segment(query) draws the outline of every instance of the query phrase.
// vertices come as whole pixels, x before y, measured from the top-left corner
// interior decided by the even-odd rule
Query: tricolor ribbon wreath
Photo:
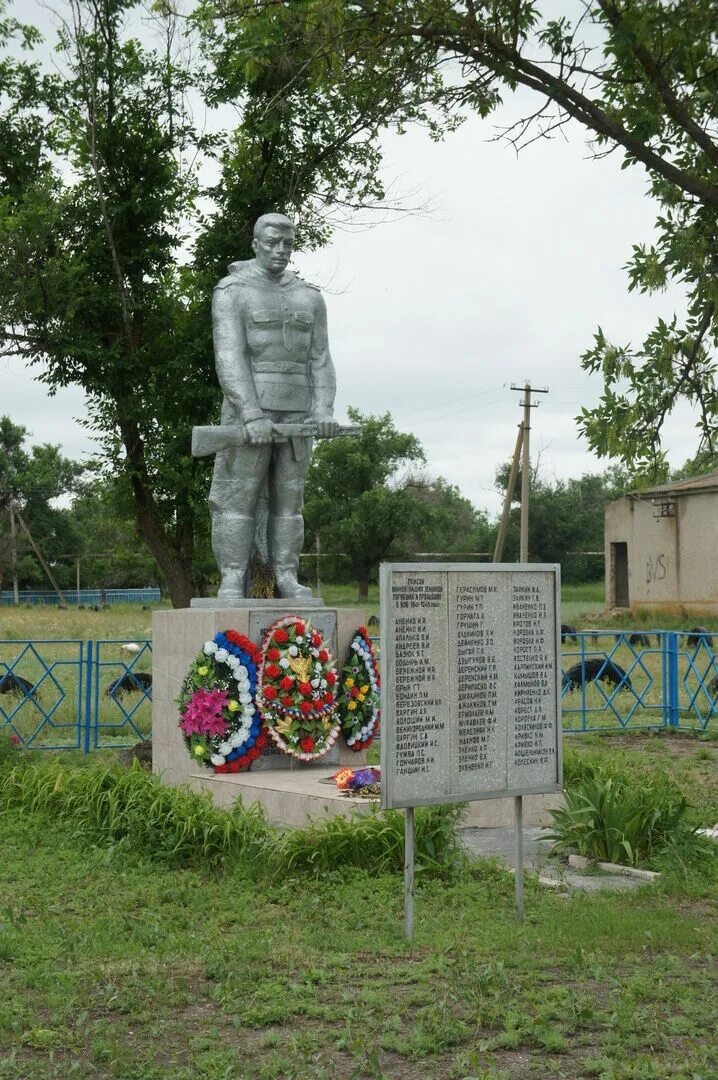
[[[374,650],[366,628],[361,626],[351,641],[348,660],[343,669],[338,703],[342,729],[347,745],[355,751],[366,750],[379,730],[380,710],[380,678]]]
[[[281,751],[304,761],[315,760],[328,751],[338,738],[340,722],[336,712],[335,687],[337,680],[335,660],[320,633],[307,621],[294,616],[287,616],[276,621],[268,630],[263,641],[263,662],[259,670],[257,698],[258,706],[268,733]]]
[[[178,701],[180,712],[179,726],[193,760],[206,767],[213,767],[216,773],[237,772],[248,767],[260,754],[267,741],[267,734],[262,731],[260,714],[254,706],[258,667],[262,660],[261,650],[246,637],[231,629],[220,633],[206,643],[188,671]]]

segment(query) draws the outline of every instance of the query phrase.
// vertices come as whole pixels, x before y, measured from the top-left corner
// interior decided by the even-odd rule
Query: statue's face
[[[252,245],[259,266],[270,274],[280,276],[288,265],[293,248],[294,234],[292,230],[275,226],[266,226],[261,232],[259,237],[253,240]]]

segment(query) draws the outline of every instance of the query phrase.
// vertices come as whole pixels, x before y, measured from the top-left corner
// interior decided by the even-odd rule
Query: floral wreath
[[[263,641],[263,662],[258,675],[258,707],[270,736],[281,751],[304,761],[314,760],[328,751],[337,739],[341,727],[336,714],[334,690],[337,679],[335,661],[321,635],[310,623],[292,615],[276,621],[268,630]]]
[[[338,703],[342,729],[347,745],[355,751],[366,749],[379,731],[380,709],[380,678],[374,650],[366,628],[361,626],[351,641],[349,657],[343,669]]]
[[[257,670],[262,658],[260,649],[246,637],[231,629],[217,634],[212,640],[207,641],[188,671],[178,701],[180,712],[179,726],[193,760],[207,767],[214,767],[215,773],[234,773],[247,768],[259,755],[267,741],[266,732],[262,731],[261,718],[255,706]]]

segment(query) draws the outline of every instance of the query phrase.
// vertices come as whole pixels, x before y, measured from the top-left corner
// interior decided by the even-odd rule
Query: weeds
[[[239,801],[231,810],[215,809],[210,794],[169,787],[134,763],[130,769],[103,763],[67,767],[57,760],[23,764],[0,770],[0,806],[7,810],[15,808],[44,819],[69,821],[78,835],[117,845],[172,867],[244,868],[248,873],[282,875],[290,871],[324,872],[344,867],[356,867],[375,873],[400,870],[403,865],[403,817],[396,812],[314,822],[306,828],[283,834],[271,827],[258,803],[246,808]],[[462,807],[429,807],[416,813],[416,867],[428,874],[446,874],[463,863],[454,828]]]
[[[565,807],[552,810],[554,850],[560,853],[570,850],[600,860],[635,866],[648,864],[671,849],[693,847],[696,831],[686,823],[687,801],[667,775],[659,771],[644,777],[638,783],[635,775],[615,765],[599,764],[585,758],[581,763],[572,760],[565,790]]]
[[[198,795],[181,789],[166,787],[136,764],[127,771],[118,765],[94,764],[84,767],[66,767],[56,761],[14,767],[0,777],[0,795],[4,808],[18,807],[38,817],[71,820],[76,832],[112,841],[171,866],[184,866],[202,863],[211,867],[227,861],[238,862],[256,857],[269,842],[272,834],[261,812],[255,806],[247,809],[240,805],[227,812],[215,810],[209,795]]]
[[[315,822],[307,828],[289,831],[282,836],[273,853],[274,867],[285,872],[293,870],[329,871],[339,866],[366,868],[368,858],[376,873],[402,871],[404,860],[404,816],[396,811],[374,811],[360,816],[356,815],[349,819],[339,817]],[[415,837],[417,869],[445,875],[463,863],[463,854],[454,829],[464,809],[463,805],[420,808],[416,814]]]

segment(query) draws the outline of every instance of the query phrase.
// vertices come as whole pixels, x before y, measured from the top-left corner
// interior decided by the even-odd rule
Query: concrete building
[[[608,607],[629,608],[641,607],[658,609],[670,605],[680,605],[690,611],[718,612],[718,469],[706,475],[655,486],[607,504],[605,512],[606,603]]]

